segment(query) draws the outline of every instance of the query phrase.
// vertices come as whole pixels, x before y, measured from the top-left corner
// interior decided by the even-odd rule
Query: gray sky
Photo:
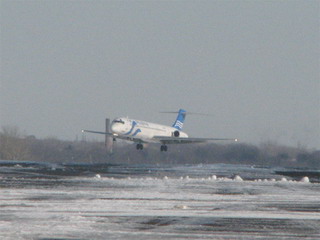
[[[27,133],[41,138],[49,136],[72,140],[81,135],[81,128],[103,130],[105,117],[123,116],[171,125],[176,116],[160,114],[159,111],[173,111],[182,108],[194,112],[211,113],[212,117],[188,116],[184,128],[192,137],[238,137],[241,141],[256,144],[267,141],[293,146],[300,144],[307,147],[320,149],[320,81],[319,66],[320,46],[319,1],[11,1],[1,0],[1,60],[0,125],[15,125]],[[104,137],[87,135],[96,139]]]

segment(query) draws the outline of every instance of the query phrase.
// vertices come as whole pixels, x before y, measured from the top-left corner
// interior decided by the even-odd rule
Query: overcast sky
[[[268,141],[291,146],[302,145],[306,147],[320,149],[320,46],[319,1],[27,1],[1,0],[1,63],[0,126],[12,125],[17,126],[27,134],[42,138],[50,136],[72,140],[82,136],[81,129],[104,130],[104,118],[123,116],[171,125],[176,116],[162,114],[158,111],[173,111],[182,108],[193,112],[210,113],[212,117],[187,116],[184,129],[191,137],[237,137],[243,142],[257,144]],[[103,139],[103,137],[88,135],[87,138]]]

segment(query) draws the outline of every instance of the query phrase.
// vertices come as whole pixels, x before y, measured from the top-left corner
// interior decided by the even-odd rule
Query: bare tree
[[[14,126],[4,126],[1,128],[0,137],[0,158],[4,160],[24,160],[28,159],[29,154],[28,145],[26,140],[22,135],[20,132],[18,127]]]

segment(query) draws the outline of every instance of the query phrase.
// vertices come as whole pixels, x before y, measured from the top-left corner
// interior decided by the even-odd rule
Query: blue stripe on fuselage
[[[137,134],[141,132],[141,130],[139,129],[137,129],[132,136],[136,136]]]
[[[127,135],[131,134],[134,128],[137,124],[134,120],[132,123],[132,126],[130,130],[126,133],[123,135]]]

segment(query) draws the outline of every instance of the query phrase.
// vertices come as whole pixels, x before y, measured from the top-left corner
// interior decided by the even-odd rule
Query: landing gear
[[[161,152],[164,151],[166,152],[168,148],[167,147],[166,145],[161,145],[160,150]]]
[[[140,143],[136,145],[136,149],[139,150],[143,150],[143,144],[140,144]]]

